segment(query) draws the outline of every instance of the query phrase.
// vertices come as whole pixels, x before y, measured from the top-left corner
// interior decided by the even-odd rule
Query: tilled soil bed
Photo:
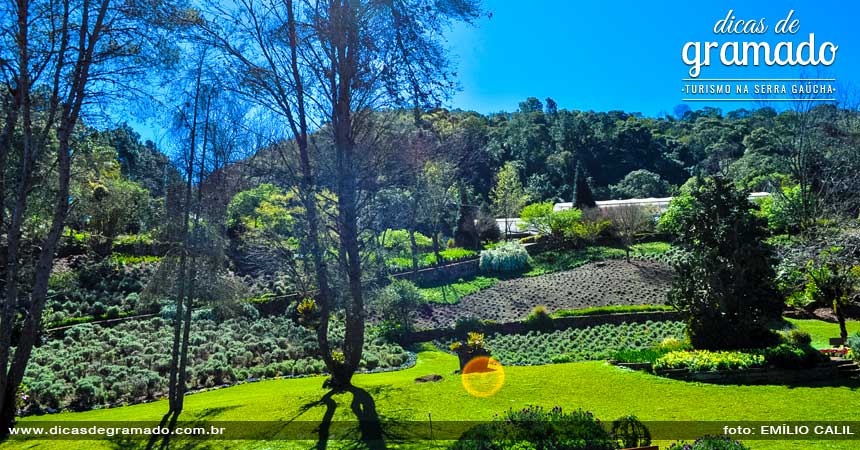
[[[622,305],[664,304],[673,276],[673,269],[662,262],[643,260],[609,260],[588,264],[572,270],[533,277],[528,277],[501,281],[496,285],[465,297],[457,304],[430,304],[419,312],[416,322],[417,328],[424,329],[453,326],[457,319],[471,317],[499,322],[509,322],[524,319],[536,305],[544,305],[550,313],[564,309],[579,309],[599,306]]]

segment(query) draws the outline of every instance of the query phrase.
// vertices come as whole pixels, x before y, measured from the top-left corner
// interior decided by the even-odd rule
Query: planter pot
[[[463,350],[461,346],[461,350],[457,351],[459,362],[461,372],[470,361],[479,357],[490,357],[490,353],[484,349],[468,350]],[[487,359],[484,359],[474,364],[473,369],[479,371],[486,370]]]

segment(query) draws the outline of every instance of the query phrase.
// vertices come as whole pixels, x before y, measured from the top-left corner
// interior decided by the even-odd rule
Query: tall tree
[[[510,228],[509,219],[517,216],[525,204],[526,200],[522,184],[519,177],[519,171],[515,163],[507,162],[499,172],[497,176],[497,182],[490,195],[493,207],[495,213],[501,215],[505,220],[505,228],[504,232],[507,240],[510,233]]]
[[[677,273],[668,302],[689,314],[687,330],[692,344],[697,348],[716,349],[750,348],[765,345],[771,341],[767,324],[780,316],[784,302],[775,287],[774,256],[773,249],[764,242],[766,235],[764,222],[754,212],[756,206],[749,201],[747,192],[736,190],[729,181],[721,178],[707,178],[691,188],[689,205],[679,211],[677,219],[681,231],[679,241],[686,254],[674,263]]]
[[[346,330],[342,348],[343,358],[333,358],[327,335],[332,296],[328,283],[328,270],[323,259],[326,253],[312,225],[307,237],[314,250],[321,320],[317,332],[323,357],[332,376],[328,383],[337,388],[347,387],[360,362],[364,339],[364,297],[362,281],[363,237],[360,216],[362,208],[370,202],[375,184],[361,169],[366,156],[363,151],[375,130],[371,109],[382,105],[437,106],[453,87],[446,53],[441,43],[441,30],[452,21],[473,21],[480,11],[476,1],[427,1],[382,2],[356,0],[298,1],[244,0],[233,4],[211,3],[200,26],[207,40],[214,41],[238,76],[236,86],[249,98],[287,122],[299,149],[300,185],[310,224],[318,224],[311,216],[316,211],[314,201],[320,189],[312,167],[308,141],[309,123],[313,122],[328,138],[334,153],[333,174],[337,213],[334,227],[338,242],[339,266],[347,281]]]
[[[0,227],[6,237],[0,262],[4,273],[2,310],[0,318],[0,437],[6,437],[14,422],[16,394],[38,335],[55,251],[69,210],[70,174],[73,150],[79,135],[81,118],[92,95],[128,91],[115,88],[141,74],[144,66],[154,67],[151,57],[157,54],[152,44],[160,36],[157,30],[171,4],[155,6],[146,2],[115,3],[108,0],[21,0],[0,5],[0,41],[0,73],[4,87],[2,97],[4,123],[1,135],[0,179]],[[47,232],[38,236],[30,250],[22,234],[26,217],[32,210],[32,195],[47,195],[54,208],[44,219],[49,225]],[[6,173],[17,172],[14,192],[7,198]],[[27,261],[27,255],[35,250],[36,258]],[[13,338],[15,328],[20,329],[16,343]]]
[[[457,209],[458,200],[456,194],[456,187],[454,177],[454,168],[450,163],[442,162],[430,162],[425,165],[419,178],[417,195],[418,201],[418,218],[431,231],[434,251],[437,263],[442,264],[439,239],[441,235],[445,230],[445,225],[453,222],[453,216]]]
[[[583,166],[579,161],[576,165],[573,187],[573,196],[572,201],[574,207],[579,209],[596,207],[596,203]]]

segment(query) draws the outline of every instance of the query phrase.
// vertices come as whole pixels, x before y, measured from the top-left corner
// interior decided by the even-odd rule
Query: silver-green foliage
[[[547,363],[608,359],[620,350],[639,350],[649,348],[669,338],[684,340],[684,323],[672,321],[658,322],[648,321],[644,323],[623,323],[619,325],[606,324],[582,329],[569,329],[546,333],[532,332],[522,335],[493,335],[487,339],[487,346],[492,349],[493,357],[507,365],[549,364]]]
[[[524,246],[520,242],[512,241],[498,245],[491,249],[482,251],[480,257],[480,270],[483,272],[515,272],[525,270],[529,264],[529,256]]]
[[[35,348],[23,382],[29,387],[24,407],[29,413],[62,409],[88,409],[99,405],[137,402],[162,397],[166,392],[172,334],[171,321],[157,317],[146,320],[128,321],[112,327],[83,324],[68,329],[63,336],[50,338],[42,345]],[[189,353],[188,388],[194,390],[260,378],[319,374],[325,371],[325,364],[318,357],[319,352],[315,333],[283,316],[261,318],[239,317],[221,321],[212,320],[204,313],[192,322]],[[369,329],[359,369],[370,370],[399,367],[410,357],[400,346],[381,341]],[[345,327],[338,320],[330,328],[333,343],[342,341]]]

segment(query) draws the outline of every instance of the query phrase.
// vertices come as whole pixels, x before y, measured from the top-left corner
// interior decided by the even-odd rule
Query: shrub
[[[120,311],[119,307],[115,306],[111,306],[106,309],[105,317],[108,319],[115,319],[119,317],[120,315]]]
[[[90,376],[77,381],[76,385],[74,389],[74,394],[76,398],[75,406],[79,409],[88,409],[104,400],[101,388],[101,379],[94,376]]]
[[[468,332],[476,330],[483,330],[483,324],[480,319],[473,317],[463,317],[457,319],[454,326],[455,334],[459,336],[466,336]]]
[[[783,343],[776,346],[768,348],[762,351],[767,364],[786,369],[809,368],[813,367],[819,363],[823,357],[821,353],[807,344],[803,345],[799,345],[792,343]]]
[[[807,331],[796,329],[790,330],[787,336],[788,342],[794,345],[799,346],[807,346],[811,344],[812,340],[810,335]]]
[[[102,316],[106,314],[107,310],[105,306],[102,302],[97,302],[92,305],[92,306],[91,310],[94,316]]]
[[[510,410],[501,417],[497,417],[490,423],[478,425],[465,432],[458,441],[448,448],[455,450],[497,450],[524,449],[610,450],[616,448],[615,439],[590,412],[579,410],[567,414],[558,406],[548,411],[539,406],[529,406],[519,411]]]
[[[529,261],[529,257],[528,253],[523,245],[515,241],[511,241],[497,246],[490,250],[485,250],[481,252],[480,259],[480,270],[486,272],[500,272],[505,273],[516,272],[524,270],[528,267]]]
[[[380,291],[377,297],[378,309],[385,321],[391,322],[403,331],[407,332],[412,330],[412,317],[421,305],[427,303],[414,283],[408,280],[397,279],[393,281],[387,286]]]
[[[85,324],[68,328],[60,338],[48,336],[42,345],[35,347],[24,378],[30,392],[25,411],[34,412],[63,408],[86,409],[97,405],[139,401],[146,398],[157,398],[166,394],[173,326],[159,318],[122,322],[111,328]],[[315,332],[295,324],[288,316],[256,318],[238,317],[219,322],[202,318],[191,323],[188,358],[189,380],[187,389],[200,389],[251,377],[272,376],[281,373],[318,374],[326,369],[318,359],[319,352]],[[369,329],[362,355],[368,366],[388,368],[398,367],[408,359],[408,354],[399,346],[383,342]],[[333,342],[342,341],[345,330],[342,321],[333,321],[330,330]]]
[[[698,350],[696,351],[678,351],[670,352],[657,359],[653,365],[655,369],[685,369],[691,372],[726,370],[739,370],[763,366],[766,358],[761,354],[727,351],[716,351]]]
[[[696,440],[692,444],[683,442],[678,443],[674,443],[666,450],[749,450],[749,448],[739,442],[728,437],[722,436],[718,437],[706,436]]]
[[[686,350],[690,349],[690,343],[673,337],[669,337],[657,344],[649,348],[643,349],[624,349],[617,352],[613,355],[612,359],[619,361],[631,363],[654,363],[661,357],[671,352]]]
[[[664,339],[658,344],[654,348],[659,351],[663,351],[668,352],[675,351],[688,350],[692,348],[689,342],[685,340],[681,340],[673,337],[668,338]]]
[[[611,433],[622,448],[648,446],[651,442],[651,435],[647,428],[636,416],[628,415],[615,420],[612,424]]]
[[[554,329],[553,320],[548,313],[545,306],[536,306],[525,320],[527,327],[534,330],[547,331]]]
[[[652,312],[674,311],[674,307],[663,305],[612,305],[608,306],[603,306],[593,307],[571,310],[559,310],[552,314],[553,317],[570,317],[608,314],[625,313]]]
[[[383,246],[386,250],[390,250],[398,254],[409,254],[411,251],[411,244],[408,230],[402,229],[393,230],[389,229],[384,232]],[[415,236],[416,246],[421,250],[427,250],[432,249],[432,239],[419,232],[415,232]]]
[[[848,338],[846,345],[850,350],[852,358],[856,361],[860,362],[860,332],[858,332]]]
[[[626,350],[643,350],[650,349],[668,337],[682,338],[684,327],[682,322],[649,322],[614,325],[607,324],[588,328],[559,330],[547,333],[531,331],[526,334],[508,335],[496,334],[487,338],[488,346],[492,348],[494,358],[506,365],[540,364],[607,359],[611,358],[625,360],[617,357],[617,353]]]

